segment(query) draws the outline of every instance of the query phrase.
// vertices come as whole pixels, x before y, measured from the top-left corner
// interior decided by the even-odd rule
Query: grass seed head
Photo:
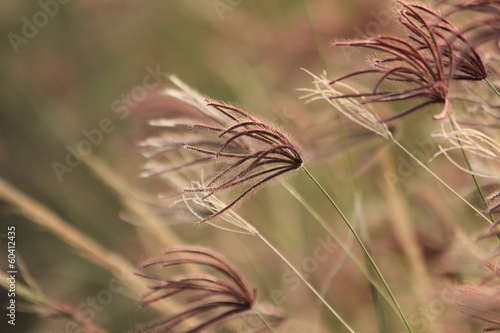
[[[148,177],[160,175],[173,171],[182,172],[186,169],[203,168],[212,169],[208,177],[199,181],[197,186],[183,189],[184,193],[203,194],[197,200],[207,199],[216,194],[225,193],[230,197],[226,206],[201,220],[203,223],[226,212],[261,187],[277,177],[300,168],[304,162],[300,149],[285,133],[268,122],[261,120],[241,108],[203,98],[175,78],[174,82],[181,90],[169,89],[168,95],[192,105],[205,116],[206,121],[200,122],[183,119],[156,119],[149,124],[162,129],[160,133],[143,140],[140,144],[144,148],[146,157],[153,160],[145,165],[142,175]],[[190,158],[178,164],[157,162],[163,157],[179,150],[192,153]]]
[[[243,277],[229,261],[215,252],[206,248],[190,246],[181,246],[165,250],[163,256],[142,262],[142,269],[158,266],[163,269],[190,264],[199,265],[212,269],[215,273],[179,274],[172,277],[165,277],[154,274],[142,273],[136,273],[136,275],[153,282],[148,291],[141,296],[141,305],[146,306],[152,303],[171,298],[184,296],[186,310],[176,314],[168,318],[144,325],[138,329],[135,333],[146,332],[157,329],[162,332],[169,332],[184,321],[190,319],[198,319],[201,323],[185,332],[201,332],[218,326],[234,317],[250,312],[256,300],[257,291],[249,287]]]
[[[418,100],[417,104],[395,116],[383,119],[384,123],[397,119],[433,104],[443,104],[443,110],[432,119],[440,120],[446,118],[451,110],[449,94],[451,82],[455,80],[483,80],[487,74],[484,63],[470,43],[444,17],[422,5],[410,4],[399,2],[403,6],[398,15],[399,24],[409,33],[404,38],[391,35],[381,35],[363,40],[336,42],[335,45],[346,47],[357,47],[374,50],[380,53],[379,57],[373,60],[373,67],[368,69],[353,72],[330,81],[332,85],[357,75],[373,74],[378,77],[371,92],[361,93],[356,92],[337,95],[329,98],[336,99],[357,98],[364,104],[369,103],[392,102],[410,100]]]

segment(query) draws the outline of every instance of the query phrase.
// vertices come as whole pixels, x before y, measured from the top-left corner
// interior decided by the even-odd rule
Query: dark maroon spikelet
[[[420,101],[415,105],[397,115],[383,120],[387,122],[394,120],[433,104],[444,104],[444,109],[433,119],[444,119],[451,110],[449,95],[450,85],[453,80],[483,80],[487,74],[486,69],[480,57],[467,41],[446,19],[435,12],[421,5],[401,3],[403,7],[398,16],[399,23],[409,32],[406,38],[402,38],[389,35],[382,35],[366,40],[339,42],[334,45],[360,47],[380,51],[384,56],[373,61],[373,68],[354,72],[331,81],[332,84],[357,75],[366,74],[377,74],[378,78],[371,92],[365,93],[352,93],[336,96],[331,98],[361,98],[363,103],[390,102],[415,99]]]
[[[276,177],[297,169],[303,165],[303,159],[296,145],[283,132],[266,122],[260,120],[240,108],[225,104],[205,100],[205,105],[198,107],[212,118],[202,123],[192,123],[188,120],[158,119],[151,124],[164,129],[165,133],[143,140],[142,145],[153,149],[146,153],[147,158],[154,159],[160,155],[170,153],[174,150],[182,150],[194,153],[195,157],[177,165],[168,164],[161,166],[156,165],[145,172],[147,176],[160,175],[168,172],[181,170],[196,166],[211,169],[211,174],[195,184],[192,188],[184,189],[184,193],[200,193],[202,201],[217,193],[227,194],[229,203],[222,209],[204,218],[199,222],[204,222],[222,214],[240,202],[250,194]]]
[[[203,189],[187,189],[186,192],[200,192],[205,194],[205,198],[218,192],[240,186],[245,187],[236,198],[222,210],[209,218],[212,218],[230,208],[250,193],[272,179],[302,166],[303,160],[296,147],[282,132],[264,122],[259,121],[243,110],[227,105],[208,101],[208,106],[215,108],[232,120],[233,124],[223,127],[211,127],[203,125],[194,125],[199,128],[218,135],[222,142],[216,149],[211,150],[189,145],[184,147],[201,155],[209,156],[215,159],[221,158],[230,161],[229,165],[218,173]],[[230,146],[236,143],[245,148],[238,152],[234,152]]]
[[[204,266],[213,269],[215,273],[211,274],[204,273],[196,274],[180,274],[171,278],[150,274],[136,273],[136,275],[155,282],[149,287],[149,291],[142,295],[141,305],[145,306],[151,303],[175,297],[179,298],[183,296],[187,309],[166,319],[144,325],[138,329],[137,333],[158,329],[158,332],[170,332],[182,322],[191,319],[196,319],[202,322],[183,332],[190,333],[202,332],[220,325],[230,319],[251,312],[256,298],[256,289],[250,289],[237,269],[223,257],[213,251],[205,248],[189,246],[182,246],[165,250],[163,256],[148,260],[141,264],[143,269],[155,266],[159,266],[165,269],[179,265],[194,264]]]

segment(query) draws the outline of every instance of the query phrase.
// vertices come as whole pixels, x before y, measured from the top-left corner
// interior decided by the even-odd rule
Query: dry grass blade
[[[165,222],[160,218],[150,212],[150,207],[142,200],[140,195],[135,188],[131,187],[125,180],[112,171],[112,168],[95,155],[90,155],[84,158],[84,161],[91,171],[116,194],[126,208],[128,215],[122,214],[124,217],[131,214],[141,221],[141,226],[147,226],[148,232],[162,244],[176,245],[182,242],[172,231],[165,228]]]
[[[128,290],[126,292],[127,296],[132,297],[135,292],[143,289],[145,285],[133,275],[135,268],[129,261],[118,254],[105,248],[92,239],[75,228],[44,206],[18,190],[0,178],[0,199],[5,200],[14,206],[24,216],[55,235],[77,251],[91,262],[109,271],[119,279],[127,281]],[[169,304],[159,304],[154,308],[161,312],[174,310],[178,307],[174,301]]]

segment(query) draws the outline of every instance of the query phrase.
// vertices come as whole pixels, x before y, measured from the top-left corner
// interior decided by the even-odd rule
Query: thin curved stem
[[[325,196],[335,209],[341,217],[348,227],[354,236],[356,240],[361,247],[367,258],[382,282],[396,308],[401,320],[409,332],[411,333],[413,332],[400,306],[378,267],[356,231],[352,226],[344,214],[339,207],[331,197],[321,185],[308,170],[305,166],[301,166],[303,170],[315,184]]]
[[[275,333],[274,329],[272,327],[267,321],[263,315],[258,311],[254,310],[254,312],[257,316],[262,322],[270,332]]]
[[[294,272],[307,286],[329,310],[351,333],[356,333],[342,318],[332,307],[315,288],[311,285],[295,267],[283,256],[279,250],[262,235],[259,233],[256,235],[279,256]]]
[[[500,93],[492,83],[486,78],[485,79],[486,83],[490,86],[490,89],[491,87],[493,91],[500,97]]]
[[[318,32],[318,30],[313,20],[311,10],[308,1],[304,0],[302,2],[307,19],[311,27],[311,28],[316,46],[317,52],[318,50],[319,57],[323,67],[327,72],[328,70],[328,63],[326,59],[327,59],[324,48],[321,46],[325,44],[321,41],[321,38]]]
[[[414,160],[429,173],[439,182],[445,187],[453,194],[462,201],[480,216],[484,219],[490,224],[493,224],[488,217],[487,217],[480,211],[464,198],[459,194],[449,185],[445,182],[431,170],[422,162],[406,149],[403,145],[393,138],[390,139],[401,149]]]
[[[325,220],[297,191],[284,181],[281,180],[282,185],[312,216],[321,226],[333,239],[340,247],[368,280],[371,284],[378,292],[392,309],[393,311],[397,312],[397,311],[392,302],[387,296],[387,295],[382,292],[382,288],[378,282],[374,278],[370,271],[366,269],[359,259],[352,254],[352,253],[342,241],[339,236],[335,233]]]
[[[473,172],[472,167],[469,160],[467,155],[462,145],[461,141],[457,134],[456,138],[457,142],[459,145],[467,167],[470,172],[472,178],[476,188],[480,195],[482,201],[485,207],[487,207],[487,201],[483,191],[480,186],[476,176]],[[456,128],[454,120],[453,121],[450,117],[450,122],[453,129],[456,133]],[[489,213],[489,219],[490,217],[492,223],[496,222],[492,213]]]

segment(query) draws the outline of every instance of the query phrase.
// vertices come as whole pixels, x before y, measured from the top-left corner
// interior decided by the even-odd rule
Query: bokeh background
[[[68,153],[105,121],[109,130],[91,147],[92,153],[110,168],[113,174],[140,191],[161,191],[163,184],[145,184],[137,176],[143,161],[136,143],[144,118],[134,106],[143,100],[132,96],[127,112],[117,109],[152,70],[162,74],[159,84],[167,84],[166,75],[174,74],[199,91],[216,99],[240,104],[286,129],[304,146],[312,169],[352,219],[360,217],[362,234],[414,325],[427,332],[435,324],[445,332],[473,332],[473,328],[451,303],[441,300],[442,291],[450,292],[458,276],[476,278],[478,264],[459,245],[460,261],[449,256],[455,238],[453,229],[461,228],[470,236],[483,228],[467,221],[474,216],[411,163],[398,200],[391,202],[384,188],[387,165],[393,164],[393,173],[402,165],[397,152],[384,148],[386,157],[371,164],[370,152],[383,146],[381,139],[365,134],[361,145],[357,145],[350,163],[339,153],[338,127],[326,104],[303,104],[299,88],[310,87],[311,78],[301,67],[318,74],[326,69],[334,76],[366,65],[366,53],[344,53],[331,46],[332,41],[392,29],[382,12],[389,13],[393,4],[383,1],[207,0],[118,1],[114,0],[21,2],[8,0],[0,2],[0,175],[20,190],[40,202],[90,238],[129,259],[135,265],[170,245],[157,242],[139,221],[125,221],[120,217],[125,208],[119,196],[84,163],[56,174],[55,165],[66,164]],[[345,332],[303,285],[290,285],[283,276],[289,269],[267,248],[251,236],[239,236],[206,226],[177,223],[155,205],[150,211],[164,220],[165,227],[184,244],[207,245],[228,257],[245,275],[250,285],[258,287],[262,301],[270,298],[271,290],[283,290],[282,307],[290,324],[282,332]],[[83,257],[69,244],[23,216],[7,202],[0,201],[0,234],[5,234],[7,225],[17,225],[17,251],[45,296],[76,308],[108,285],[113,274]],[[326,234],[282,186],[276,184],[262,190],[239,208],[239,212],[271,239],[300,268]],[[337,247],[307,278],[327,295],[328,300],[360,332],[377,332],[376,316],[368,282]],[[401,214],[409,219],[422,246],[427,273],[434,289],[428,291],[425,302],[415,301],[414,276],[408,273],[408,264],[395,236],[393,218]],[[124,332],[161,315],[151,309],[140,309],[137,300],[117,293],[91,321],[111,332]],[[19,296],[16,327],[7,326],[4,317],[0,322],[2,332],[65,332],[67,319],[45,313],[45,317]],[[353,239],[329,205],[301,172],[289,180],[321,213],[350,245]],[[401,140],[414,148],[436,127],[429,122],[430,109],[426,117],[400,121]],[[445,163],[437,160],[437,172],[465,194],[474,191],[472,181]],[[388,325],[394,333],[403,329],[395,316],[386,308]],[[6,292],[1,289],[0,300],[3,308],[7,303]],[[54,12],[45,21],[42,13],[48,9]],[[40,23],[33,31],[25,22]],[[352,170],[362,170],[354,178],[349,175]],[[353,245],[351,250],[362,258],[361,252]],[[403,214],[394,205],[403,205]],[[18,282],[26,283],[20,273]]]

